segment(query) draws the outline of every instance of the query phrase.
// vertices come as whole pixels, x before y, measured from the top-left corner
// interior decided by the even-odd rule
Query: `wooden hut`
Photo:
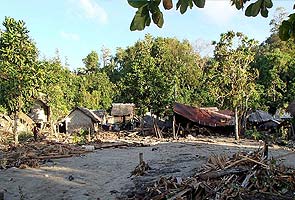
[[[10,117],[4,114],[0,114],[0,133],[1,131],[6,132],[11,132],[12,130],[12,125],[13,125],[12,121]]]
[[[51,114],[50,108],[45,101],[38,99],[36,99],[33,104],[33,105],[30,110],[29,114],[28,114],[36,124],[39,124],[39,128],[43,128],[48,122],[49,124],[50,118],[50,112]]]
[[[108,118],[106,110],[101,109],[99,110],[92,110],[93,113],[101,119],[101,122],[99,123],[103,124],[107,124],[108,122]]]
[[[70,113],[64,120],[59,127],[60,132],[71,133],[78,132],[81,130],[89,131],[92,133],[98,130],[98,127],[102,120],[101,118],[97,116],[94,112],[86,108],[80,107],[75,107],[77,108],[73,109]]]
[[[111,105],[113,106],[112,107],[111,114],[114,118],[114,123],[125,123],[129,121],[134,118],[135,110],[135,105],[131,103],[127,104],[119,103],[115,103]]]

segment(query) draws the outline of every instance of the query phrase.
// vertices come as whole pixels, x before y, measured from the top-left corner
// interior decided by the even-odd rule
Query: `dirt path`
[[[88,200],[98,199],[105,200],[114,199],[123,192],[127,196],[129,190],[133,189],[135,185],[150,181],[155,180],[161,176],[170,176],[183,177],[192,176],[201,165],[206,162],[207,158],[213,154],[232,154],[238,151],[253,151],[259,146],[259,142],[245,141],[241,143],[229,142],[225,142],[225,139],[203,139],[196,141],[163,143],[148,147],[119,148],[98,150],[80,157],[75,157],[64,159],[58,159],[45,164],[40,169],[22,169],[12,168],[0,171],[0,190],[4,191],[5,195],[5,200],[17,200],[21,199],[48,200],[54,199],[59,200]],[[138,155],[141,151],[144,155],[144,159],[152,169],[144,177],[130,178],[131,172],[138,163]],[[270,148],[270,156],[276,157],[292,152],[275,146]],[[290,154],[280,159],[288,166],[295,166],[295,154]]]

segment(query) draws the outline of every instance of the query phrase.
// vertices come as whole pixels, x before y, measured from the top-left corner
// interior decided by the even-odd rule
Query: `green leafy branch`
[[[131,23],[130,28],[131,31],[139,30],[139,31],[143,30],[146,26],[150,26],[152,20],[154,24],[155,24],[160,28],[162,28],[164,21],[163,13],[160,9],[161,2],[165,10],[169,10],[173,8],[173,0],[128,0],[129,5],[137,9],[134,17]],[[245,10],[245,15],[249,17],[256,17],[260,13],[262,17],[268,17],[269,9],[273,7],[272,0],[255,0],[253,3],[249,4]],[[280,33],[279,35],[282,40],[287,40],[290,38],[295,38],[295,14],[291,14],[288,19],[283,22],[280,28]],[[190,8],[191,9],[195,6],[199,8],[204,8],[206,0],[177,0],[176,6],[176,10],[179,10],[182,15]],[[230,0],[231,6],[235,6],[239,10],[245,8],[245,4],[246,4],[252,0]]]

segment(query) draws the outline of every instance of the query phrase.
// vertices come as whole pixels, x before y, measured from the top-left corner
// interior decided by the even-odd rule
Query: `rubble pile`
[[[210,157],[205,165],[203,165],[199,172],[192,177],[183,179],[179,177],[162,177],[151,186],[146,188],[144,195],[140,195],[136,194],[128,199],[142,199],[146,200],[150,199],[157,200],[165,199],[172,200],[211,199],[216,199],[220,200],[227,199],[277,199],[294,199],[295,193],[295,170],[286,168],[282,165],[277,164],[274,159],[267,159],[265,155],[265,148],[254,152],[247,153],[243,152],[237,153],[230,158],[225,155],[214,155]]]
[[[4,148],[0,149],[0,169],[4,169],[12,167],[22,168],[31,167],[39,167],[40,161],[46,161],[52,159],[70,157],[76,155],[80,155],[86,153],[86,151],[82,149],[82,147],[75,145],[64,144],[46,141],[40,142],[33,142],[21,144],[17,146],[11,145],[7,146]]]

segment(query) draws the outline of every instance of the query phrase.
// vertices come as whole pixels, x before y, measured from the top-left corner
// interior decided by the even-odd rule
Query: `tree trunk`
[[[239,124],[238,115],[237,106],[235,109],[235,140],[239,140]]]
[[[14,114],[14,122],[13,127],[14,141],[15,145],[18,145],[19,143],[18,136],[18,132],[17,127],[18,129],[17,125],[18,127],[18,119],[19,115],[17,110]]]

